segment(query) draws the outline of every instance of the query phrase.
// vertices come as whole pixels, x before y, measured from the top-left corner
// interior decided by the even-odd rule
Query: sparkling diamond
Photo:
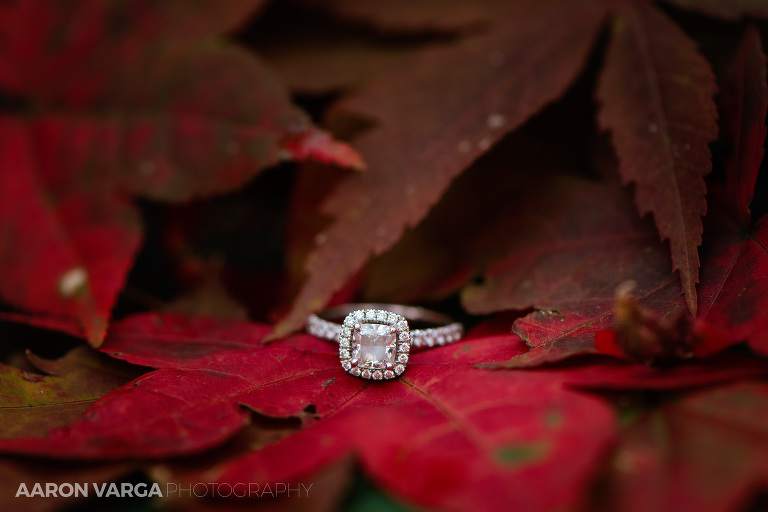
[[[411,338],[410,333],[406,331],[407,332],[401,332],[399,336],[399,339],[404,341],[406,340],[410,340]]]
[[[397,326],[396,326],[399,331],[407,331],[408,329],[408,325],[406,321],[405,320],[401,320],[397,322]]]
[[[352,357],[357,361],[357,365],[370,368],[391,368],[394,363],[396,344],[396,334],[391,326],[378,324],[362,324],[359,329],[353,335],[353,352]]]
[[[403,373],[405,369],[405,366],[401,364],[399,364],[395,366],[394,371],[396,375],[399,375]]]
[[[386,370],[383,375],[385,379],[390,379],[394,378],[395,375],[393,371],[389,370]]]
[[[371,309],[365,311],[365,318],[371,320],[375,320],[376,318],[376,311]]]
[[[348,359],[350,356],[350,351],[346,349],[342,348],[339,351],[340,358],[344,359]]]
[[[399,319],[397,314],[390,312],[389,312],[387,316],[387,322],[391,324],[395,324],[398,320]]]
[[[348,361],[342,361],[342,363],[341,363],[343,368],[348,371],[351,369],[351,363]]]
[[[351,328],[347,327],[343,327],[341,331],[341,336],[343,337],[347,337],[351,336]]]
[[[363,371],[362,369],[361,376],[364,378],[369,378],[371,377],[371,373],[370,370],[366,369],[364,369]]]
[[[437,340],[437,344],[442,346],[446,344],[446,338],[443,336],[438,336]]]
[[[402,353],[408,353],[410,350],[410,345],[406,343],[402,343],[404,344],[400,344],[398,348],[398,351]]]
[[[398,362],[404,364],[408,362],[408,355],[406,354],[400,354],[397,359]]]
[[[383,322],[387,322],[387,312],[385,311],[377,311],[376,316],[376,320],[379,321]]]
[[[350,328],[354,326],[355,322],[355,318],[352,316],[347,316],[344,321],[344,326],[348,327]]]
[[[382,372],[378,370],[372,372],[372,378],[375,380],[382,380],[383,376]]]
[[[361,371],[359,368],[355,367],[350,370],[350,373],[355,376],[360,376],[361,372]]]
[[[340,346],[342,347],[349,348],[350,344],[350,340],[347,338],[342,338],[340,341]]]
[[[364,317],[364,311],[362,310],[358,310],[353,313],[355,319],[358,320],[362,320]]]

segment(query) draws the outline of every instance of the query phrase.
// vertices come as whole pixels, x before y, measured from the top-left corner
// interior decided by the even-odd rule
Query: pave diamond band
[[[459,340],[463,333],[462,325],[439,313],[417,307],[386,304],[348,304],[329,309],[319,314],[309,315],[306,329],[309,334],[339,343],[339,354],[342,367],[351,374],[364,378],[377,380],[390,379],[403,373],[407,364],[411,348],[426,348],[448,344]],[[423,324],[430,327],[411,329],[409,321],[415,324]]]

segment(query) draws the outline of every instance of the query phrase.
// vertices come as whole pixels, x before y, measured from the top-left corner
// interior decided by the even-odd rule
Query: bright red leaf
[[[188,454],[220,444],[247,423],[248,408],[273,417],[304,416],[305,429],[261,450],[235,458],[208,481],[293,481],[353,452],[375,479],[405,498],[429,507],[475,509],[480,502],[484,509],[506,510],[510,504],[537,503],[541,509],[571,507],[583,497],[583,490],[613,432],[613,413],[601,400],[564,389],[559,372],[524,373],[490,372],[473,369],[474,362],[504,360],[521,347],[495,339],[473,340],[413,355],[405,376],[387,383],[367,382],[342,372],[333,344],[303,335],[264,347],[259,343],[267,328],[245,323],[144,315],[114,325],[104,351],[131,362],[160,368],[109,394],[73,425],[52,431],[45,439],[17,439],[0,443],[4,451],[73,458],[130,458]],[[540,484],[558,482],[559,493],[543,492]]]
[[[701,216],[706,213],[705,186],[703,177],[711,170],[711,156],[708,146],[717,136],[717,114],[713,96],[716,90],[715,78],[707,61],[698,53],[695,43],[670,20],[647,1],[623,2],[613,22],[613,30],[597,92],[598,99],[602,105],[598,116],[601,126],[610,132],[620,161],[619,173],[624,181],[636,183],[636,198],[641,215],[652,211],[661,237],[669,240],[674,270],[679,270],[684,294],[690,311],[695,315],[697,311],[696,285],[699,271],[698,247],[701,242],[702,227]]]
[[[487,371],[473,368],[476,362],[498,362],[524,349],[515,336],[470,339],[459,344],[413,354],[406,375],[395,381],[378,383],[360,380],[342,371],[334,345],[303,334],[265,347],[261,341],[268,328],[243,322],[148,314],[115,323],[103,350],[129,362],[159,368],[110,393],[72,424],[52,431],[44,438],[17,438],[0,442],[2,451],[81,459],[120,459],[186,455],[222,444],[244,428],[252,410],[260,418],[295,418],[304,428],[271,441],[228,453],[227,458],[203,467],[198,475],[191,467],[178,473],[193,480],[204,476],[209,483],[301,481],[354,454],[369,475],[396,495],[422,506],[463,510],[500,510],[534,504],[539,511],[572,508],[586,500],[585,487],[600,469],[601,453],[610,446],[614,430],[613,411],[601,399],[569,390],[573,387],[592,389],[679,389],[768,375],[768,362],[741,356],[665,370],[624,363],[604,363],[547,371]]]
[[[578,6],[566,1],[550,0],[504,8],[486,34],[464,40],[448,47],[425,50],[401,68],[393,69],[357,96],[337,107],[337,111],[348,111],[374,119],[378,125],[355,141],[370,168],[368,172],[345,180],[328,200],[323,210],[335,218],[306,262],[308,277],[289,314],[275,330],[275,338],[301,327],[310,312],[320,309],[334,292],[372,256],[388,249],[401,237],[405,229],[420,222],[456,176],[504,135],[521,124],[545,105],[561,96],[579,72],[596,37],[605,15],[605,6],[601,1]],[[541,39],[542,32],[548,32],[552,37]]]
[[[0,149],[0,260],[4,269],[9,269],[0,281],[0,294],[13,304],[38,314],[62,317],[81,327],[87,338],[96,344],[103,336],[111,309],[141,240],[141,227],[137,211],[115,192],[106,175],[95,173],[90,178],[81,176],[84,155],[76,149],[98,142],[96,134],[87,128],[75,134],[58,122],[27,124],[6,118],[0,121],[0,138],[5,142]]]
[[[217,481],[236,482],[260,479],[294,480],[347,453],[355,453],[368,474],[391,492],[426,507],[462,510],[505,510],[529,506],[541,511],[572,507],[583,499],[581,486],[587,481],[597,462],[597,455],[609,440],[612,422],[611,413],[587,396],[564,392],[553,375],[489,373],[447,364],[419,366],[415,364],[407,376],[391,386],[372,386],[340,403],[321,420],[285,440],[232,461],[228,468],[217,476]],[[543,485],[550,489],[557,488],[557,492],[546,492]]]

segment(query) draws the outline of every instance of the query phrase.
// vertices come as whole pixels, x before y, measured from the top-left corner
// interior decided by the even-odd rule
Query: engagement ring
[[[376,380],[391,379],[402,374],[405,370],[411,348],[427,348],[457,342],[463,336],[463,328],[460,323],[452,321],[448,316],[419,307],[384,304],[346,304],[309,316],[306,329],[309,334],[338,343],[341,365],[347,372],[359,377]],[[411,330],[410,321],[418,328]]]

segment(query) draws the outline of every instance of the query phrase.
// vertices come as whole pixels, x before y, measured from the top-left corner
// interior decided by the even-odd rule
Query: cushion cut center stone
[[[393,366],[395,362],[396,342],[396,332],[394,328],[388,325],[374,324],[361,324],[359,331],[355,330],[353,335],[354,349],[353,359],[356,359],[358,366],[363,366],[377,368],[388,368]]]

